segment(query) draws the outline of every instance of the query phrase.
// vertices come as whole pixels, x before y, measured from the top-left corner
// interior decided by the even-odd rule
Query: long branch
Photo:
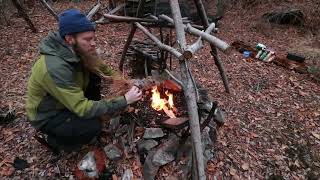
[[[57,14],[53,9],[46,1],[47,0],[41,0],[41,1],[44,5],[47,10],[49,11],[52,16],[54,16],[55,19],[58,20],[58,15]]]
[[[181,73],[181,77],[183,82],[185,86],[184,93],[186,100],[188,108],[188,112],[190,120],[189,123],[190,125],[194,156],[193,161],[196,165],[197,179],[203,180],[207,177],[205,177],[204,166],[203,155],[201,139],[200,127],[199,122],[198,109],[195,94],[195,88],[192,81],[191,77],[191,73],[189,73],[186,60],[184,58],[179,61]],[[179,42],[182,52],[186,49],[186,42],[185,35],[184,26],[182,22],[180,9],[178,0],[170,0],[170,4],[172,16],[173,16],[176,33],[177,39]]]
[[[98,12],[101,5],[101,4],[99,1],[88,13],[87,15],[86,15],[89,20],[91,20],[94,15]]]
[[[150,33],[150,31],[149,31],[139,23],[137,22],[133,23],[135,24],[137,28],[138,28],[153,41],[155,42],[160,49],[166,50],[170,52],[176,57],[179,59],[182,57],[182,54],[176,50],[176,49],[172,47],[162,43],[157,37]]]

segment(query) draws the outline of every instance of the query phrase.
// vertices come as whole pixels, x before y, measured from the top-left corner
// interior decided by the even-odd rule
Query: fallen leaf
[[[259,135],[255,133],[251,133],[251,136],[255,138],[259,137]]]
[[[310,94],[308,93],[307,93],[301,90],[298,90],[299,95],[304,96],[304,97]]]
[[[274,149],[267,149],[267,152],[272,153],[276,152],[275,151]]]
[[[14,172],[14,168],[11,166],[4,166],[2,167],[1,167],[0,171],[0,175],[3,176],[11,176]]]
[[[235,170],[237,169],[231,168],[229,173],[231,174],[229,175],[235,176],[237,171]]]
[[[312,135],[319,140],[320,140],[320,135],[314,132],[311,132]]]
[[[247,163],[243,163],[241,167],[242,169],[246,171],[247,170],[249,169],[249,164]]]
[[[112,176],[112,180],[118,180],[118,179],[117,175],[113,174]]]
[[[130,113],[135,111],[135,108],[131,106],[129,106],[127,111]]]

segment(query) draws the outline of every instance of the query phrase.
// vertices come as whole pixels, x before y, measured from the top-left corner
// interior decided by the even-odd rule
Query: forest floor
[[[229,55],[219,54],[225,67],[230,85],[231,93],[226,93],[218,71],[210,54],[207,43],[191,62],[191,69],[195,77],[208,91],[212,99],[217,102],[227,112],[227,119],[225,125],[220,128],[215,146],[215,157],[209,161],[206,171],[209,180],[215,177],[219,179],[320,179],[320,84],[308,74],[301,74],[274,64],[253,60],[249,61],[243,58],[242,54],[234,51]],[[33,34],[22,18],[17,17],[17,13],[10,16],[10,26],[1,26],[0,37],[0,108],[5,109],[9,107],[15,109],[17,119],[6,125],[0,126],[0,178],[16,179],[33,178],[66,178],[72,175],[77,162],[83,157],[84,153],[68,158],[63,158],[56,163],[49,163],[52,153],[47,150],[32,137],[35,131],[28,123],[24,107],[26,98],[26,86],[31,69],[38,55],[38,42],[50,32],[57,29],[57,21],[38,3],[34,9],[27,11],[39,32]],[[306,63],[313,66],[320,66],[320,32],[312,31],[305,27],[298,27],[286,25],[277,25],[265,23],[260,20],[262,14],[273,8],[284,7],[300,8],[305,12],[313,8],[311,2],[303,4],[293,1],[279,1],[279,4],[258,4],[246,9],[239,3],[227,9],[223,18],[219,23],[219,32],[217,36],[230,44],[236,40],[241,40],[254,46],[258,43],[262,43],[273,49],[279,54],[294,52],[302,54],[306,57]],[[105,61],[116,69],[130,28],[129,24],[119,24],[97,25],[97,43],[105,56]],[[62,1],[54,4],[54,8],[58,11],[71,7],[75,7],[86,10],[93,5],[94,1],[87,1],[83,3],[71,3]],[[31,166],[22,170],[15,170],[11,164],[16,156],[27,161]],[[166,175],[159,174],[158,179],[165,179]],[[135,178],[139,179],[141,174],[134,173]],[[138,33],[137,37],[142,37],[142,33]],[[121,177],[121,173],[115,176]],[[192,38],[188,38],[190,43]]]

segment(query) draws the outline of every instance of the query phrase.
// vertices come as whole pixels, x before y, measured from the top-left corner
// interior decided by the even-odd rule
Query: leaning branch
[[[46,1],[47,0],[41,0],[41,1],[44,5],[45,7],[53,17],[57,20],[58,20],[58,15],[57,14],[53,9]]]
[[[100,7],[101,7],[101,3],[99,1],[89,12],[87,15],[87,17],[90,21],[94,15],[98,12]]]
[[[139,29],[153,41],[155,42],[160,49],[168,51],[173,54],[173,55],[179,59],[182,57],[182,54],[176,50],[176,49],[172,47],[162,43],[157,37],[152,34],[144,27],[139,23],[138,22],[134,22],[135,26]]]

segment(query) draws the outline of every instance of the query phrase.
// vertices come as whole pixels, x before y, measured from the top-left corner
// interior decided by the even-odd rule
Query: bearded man
[[[52,32],[40,42],[40,57],[34,65],[28,83],[26,109],[28,118],[33,126],[38,130],[47,135],[47,142],[55,148],[72,150],[74,148],[88,143],[93,139],[98,136],[101,131],[101,126],[100,117],[105,114],[111,114],[122,110],[126,108],[128,104],[134,103],[140,99],[142,94],[139,88],[133,86],[124,96],[120,96],[110,100],[101,100],[100,93],[100,77],[96,75],[100,70],[98,65],[102,65],[97,59],[95,37],[95,27],[79,10],[73,9],[62,12],[59,16],[59,32]],[[107,68],[108,75],[112,74],[111,70]]]

